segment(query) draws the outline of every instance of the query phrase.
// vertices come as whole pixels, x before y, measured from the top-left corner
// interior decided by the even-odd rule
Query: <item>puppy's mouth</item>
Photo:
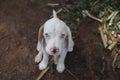
[[[60,55],[60,53],[59,52],[53,53],[55,52],[51,52],[50,55]]]
[[[54,56],[55,55],[60,55],[60,52],[51,52],[47,54]]]

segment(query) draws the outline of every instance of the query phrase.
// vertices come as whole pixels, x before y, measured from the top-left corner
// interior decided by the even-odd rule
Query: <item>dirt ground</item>
[[[38,69],[38,65],[34,63],[34,59],[37,54],[36,46],[37,44],[37,35],[39,27],[48,19],[51,17],[49,17],[52,13],[52,8],[46,6],[47,3],[55,3],[59,1],[55,0],[37,0],[34,2],[30,2],[33,0],[0,0],[0,80],[34,80],[37,78],[41,71]],[[77,25],[78,27],[77,32],[78,33],[74,34],[78,36],[74,39],[75,44],[74,51],[68,54],[66,60],[66,68],[72,72],[79,80],[120,80],[120,73],[112,70],[111,65],[111,57],[109,52],[104,49],[100,37],[95,35],[92,31],[93,29],[98,27],[98,23],[94,22],[96,21],[93,21],[89,22],[84,22],[79,25]],[[52,72],[48,71],[46,75],[41,79],[44,80],[76,80],[66,69],[63,73],[59,73],[56,71]],[[60,3],[63,2],[62,0],[58,2]]]

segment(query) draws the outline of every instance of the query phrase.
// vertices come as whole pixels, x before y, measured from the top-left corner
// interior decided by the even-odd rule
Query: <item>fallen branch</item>
[[[108,46],[107,43],[107,37],[106,39],[105,35],[102,30],[102,27],[99,27],[100,34],[103,42],[104,47],[106,48]]]
[[[75,78],[75,80],[79,80],[70,70],[66,69],[66,70],[69,74]]]
[[[113,41],[111,45],[108,46],[108,48],[110,51],[114,49],[112,48],[116,48],[114,47],[118,44],[117,43],[116,41]]]
[[[37,78],[36,80],[41,80],[42,78],[45,74],[50,68],[50,66],[49,66],[43,70]],[[50,63],[53,64],[53,56],[50,60]]]
[[[54,7],[59,6],[59,3],[48,3],[47,5],[51,7]]]
[[[104,21],[90,14],[87,10],[83,10],[82,13],[87,16],[91,18],[100,22],[101,23]]]
[[[57,12],[57,14],[60,13],[63,9],[61,7]]]
[[[115,64],[118,57],[120,53],[120,51],[118,47],[116,47],[112,52],[113,61],[112,62],[112,67],[114,71],[115,69]]]
[[[62,6],[65,11],[68,12],[70,11],[63,5],[64,6]]]
[[[45,74],[49,69],[49,65],[45,70],[43,70],[37,78],[36,80],[40,80]]]
[[[58,14],[59,13],[64,9],[60,8],[56,13]],[[49,16],[52,17],[53,17],[53,15]]]
[[[92,6],[95,6],[99,1],[100,0],[96,0],[93,4]]]
[[[111,18],[109,24],[107,25],[111,26],[113,24],[113,20],[118,13],[118,11],[114,11],[116,12],[113,12],[112,16],[109,18]]]
[[[114,13],[113,11],[108,17],[107,20],[109,20],[113,17]]]
[[[112,62],[112,67],[114,71],[115,67],[116,66],[114,66],[118,56],[118,53],[116,53],[114,58]]]

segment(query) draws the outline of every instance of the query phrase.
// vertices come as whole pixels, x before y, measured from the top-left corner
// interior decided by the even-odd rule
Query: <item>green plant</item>
[[[94,14],[98,14],[102,12],[105,12],[107,15],[110,11],[111,12],[115,10],[119,10],[120,8],[118,8],[119,4],[117,0],[99,0],[96,4],[91,7],[91,12]]]
[[[50,71],[52,74],[55,70],[55,64],[51,64],[49,65],[50,67]]]
[[[69,6],[68,10],[69,9],[68,17],[69,15],[68,19],[71,20],[73,20],[77,18],[82,16],[81,12],[82,14],[82,10],[87,9],[88,8],[87,1],[88,0],[79,1],[77,0],[76,2]]]
[[[120,70],[120,61],[119,61],[115,63],[115,68],[119,70]]]
[[[67,9],[69,10],[67,17],[67,22],[71,28],[75,29],[74,30],[78,29],[73,25],[80,22],[80,21],[89,20],[89,18],[85,17],[84,16],[82,13],[83,10],[87,10],[93,15],[103,20],[104,22],[104,23],[108,24],[110,21],[111,20],[107,20],[109,15],[113,12],[116,11],[120,11],[120,7],[118,7],[120,3],[116,0],[76,0],[72,5],[71,3],[68,7],[67,5]],[[118,16],[120,16],[118,13],[117,16],[117,17],[114,18],[112,22],[112,25],[111,26],[113,27],[107,26],[107,30],[112,31],[113,29],[116,33],[120,33],[120,28],[118,28],[118,25],[117,25],[120,20],[120,18]],[[98,34],[100,33],[96,30],[93,30],[93,33]],[[79,22],[78,21],[79,19]],[[73,23],[74,21],[74,24]],[[71,27],[72,26],[74,27]]]
[[[76,21],[74,20],[79,17],[80,18],[82,18],[83,14],[82,16],[82,10],[89,10],[91,14],[95,15],[95,16],[103,18],[104,17],[105,19],[105,16],[110,14],[112,12],[117,10],[118,12],[120,9],[120,8],[119,6],[118,8],[119,4],[117,0],[76,0],[73,4],[69,5],[68,9],[69,11],[68,16],[68,20],[72,21]]]
[[[91,31],[96,35],[100,35],[100,30],[99,32],[98,28],[96,28]]]

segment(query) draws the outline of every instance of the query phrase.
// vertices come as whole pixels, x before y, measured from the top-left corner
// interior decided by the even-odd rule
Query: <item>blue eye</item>
[[[61,38],[64,38],[65,36],[65,34],[61,34]]]
[[[47,33],[45,33],[45,37],[49,37],[49,34]]]

